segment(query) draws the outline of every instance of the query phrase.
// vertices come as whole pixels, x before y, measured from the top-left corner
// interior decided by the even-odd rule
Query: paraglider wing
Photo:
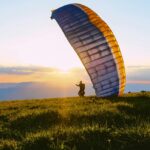
[[[97,14],[87,7],[83,5],[79,4],[70,4],[65,6],[64,6],[53,11],[51,18],[56,20],[66,36],[68,40],[80,58],[88,73],[90,77],[97,96],[100,97],[105,97],[115,95],[122,95],[124,91],[125,87],[125,83],[126,79],[125,70],[123,59],[120,50],[119,46],[113,33],[109,27]]]

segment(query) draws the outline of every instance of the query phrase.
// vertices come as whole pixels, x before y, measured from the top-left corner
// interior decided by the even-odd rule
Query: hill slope
[[[72,98],[47,99],[35,100],[13,101],[5,102],[0,102],[0,149],[15,150],[49,150],[63,149],[70,150],[68,149],[79,150],[86,150],[99,149],[106,150],[135,149],[137,150],[150,149],[150,93],[145,93],[141,93],[127,94],[122,97],[116,98],[116,97],[101,99],[103,98],[90,97],[80,98],[76,97]]]

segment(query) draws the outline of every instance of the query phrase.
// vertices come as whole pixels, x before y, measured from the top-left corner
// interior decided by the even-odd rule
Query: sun
[[[66,67],[62,68],[59,68],[60,72],[64,74],[68,74],[72,68],[66,68],[68,67],[64,68]]]

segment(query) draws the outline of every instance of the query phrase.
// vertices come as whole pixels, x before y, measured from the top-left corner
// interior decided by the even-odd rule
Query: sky
[[[0,0],[0,52],[1,50],[0,59],[0,83],[11,83],[34,82],[57,82],[62,80],[62,75],[65,79],[70,77],[74,83],[81,79],[75,77],[75,72],[70,73],[70,75],[66,76],[69,70],[73,70],[73,68],[80,68],[83,76],[85,75],[86,83],[90,85],[90,81],[79,59],[73,49],[68,42],[56,21],[50,19],[51,14],[51,10],[55,9],[70,3],[81,3],[93,9],[103,20],[107,22],[110,27],[113,31],[119,44],[125,63],[127,75],[127,84],[142,84],[146,86],[150,86],[150,47],[149,43],[150,41],[149,37],[150,33],[150,1],[148,0],[110,0],[62,0],[28,0],[24,1],[16,0],[6,0],[4,1]],[[53,76],[55,71],[55,77]],[[127,90],[130,90],[129,86]]]
[[[150,47],[149,43],[150,27],[149,29],[150,21],[150,1],[146,0],[125,0],[127,1],[117,0],[113,1],[107,0],[89,0],[49,0],[28,0],[24,1],[14,0],[12,1],[8,0],[0,1],[0,48],[1,52],[0,59],[0,64],[9,66],[16,65],[35,65],[55,67],[62,68],[62,62],[66,68],[66,69],[78,66],[82,66],[80,61],[65,37],[55,20],[50,20],[51,10],[52,10],[69,3],[80,3],[84,4],[88,6],[95,11],[106,21],[113,31],[119,43],[124,59],[126,66],[150,66]]]

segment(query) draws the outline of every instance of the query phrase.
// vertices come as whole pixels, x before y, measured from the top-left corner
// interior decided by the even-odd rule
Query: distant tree
[[[145,93],[147,91],[142,90],[141,93]]]

